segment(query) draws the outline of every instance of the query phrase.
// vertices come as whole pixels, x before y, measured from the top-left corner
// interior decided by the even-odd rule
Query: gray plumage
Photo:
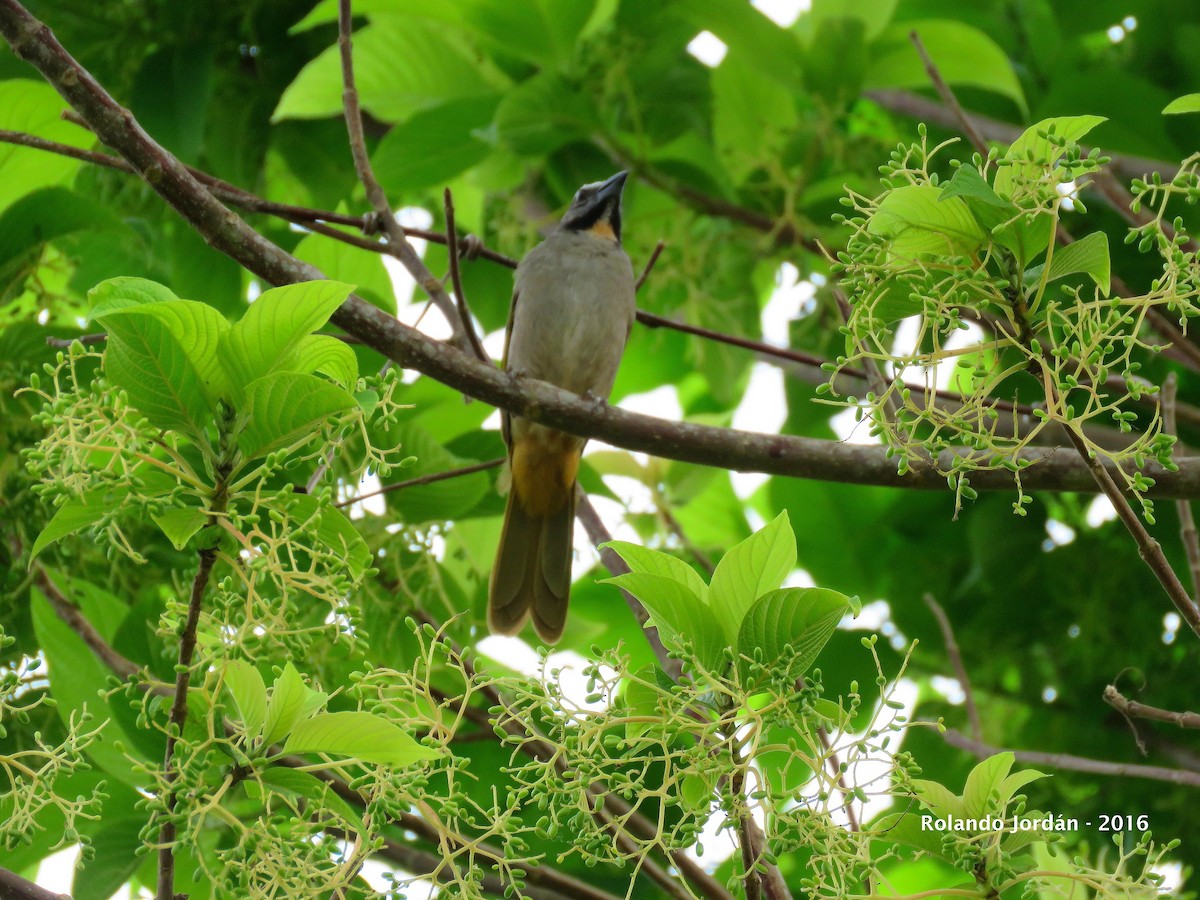
[[[506,344],[505,368],[521,376],[547,381],[573,393],[607,399],[636,313],[632,264],[619,243],[622,172],[607,181],[581,188],[558,229],[525,256],[517,270]],[[546,642],[555,642],[563,633],[569,597],[577,463],[586,440],[505,413],[503,431],[508,448],[511,482],[499,547],[489,586],[488,623],[492,632],[515,634],[531,616],[536,632]]]

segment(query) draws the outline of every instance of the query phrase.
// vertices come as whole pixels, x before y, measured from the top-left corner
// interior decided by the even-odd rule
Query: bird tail
[[[531,497],[531,485],[523,485],[514,459],[514,480],[508,496],[498,551],[489,585],[488,624],[492,633],[517,634],[531,615],[537,635],[547,643],[555,643],[561,636],[565,623],[569,599],[575,507],[574,465],[570,466],[570,480],[565,486],[559,480],[554,502],[547,502],[548,489],[557,479],[541,480]],[[578,454],[568,462],[577,464]]]

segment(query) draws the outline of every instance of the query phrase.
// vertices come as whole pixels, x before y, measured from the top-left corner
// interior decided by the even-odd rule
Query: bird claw
[[[586,390],[579,396],[584,400],[592,404],[598,411],[604,409],[608,404],[606,398],[593,394],[590,390]]]

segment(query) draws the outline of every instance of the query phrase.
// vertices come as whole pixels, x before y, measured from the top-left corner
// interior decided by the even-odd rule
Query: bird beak
[[[594,196],[594,200],[598,202],[603,202],[614,197],[619,198],[622,194],[624,185],[628,176],[628,171],[620,171],[605,181]]]

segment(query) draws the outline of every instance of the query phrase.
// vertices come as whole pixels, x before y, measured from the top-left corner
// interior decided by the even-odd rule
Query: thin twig
[[[352,49],[351,0],[338,0],[338,38],[343,84],[343,106],[349,141],[357,175],[386,235],[395,255],[446,318],[454,333],[451,343],[463,349],[467,340],[457,320],[457,309],[439,280],[431,274],[409,241],[390,208],[386,193],[374,174],[367,149],[358,94],[355,82]]]
[[[950,622],[943,608],[931,594],[925,593],[923,600],[937,620],[948,656],[957,679],[964,693],[965,704],[973,738],[977,741],[983,741],[983,732],[981,720],[970,681]]]
[[[1104,689],[1103,700],[1128,718],[1139,718],[1171,724],[1183,729],[1200,730],[1200,713],[1185,711],[1174,711],[1147,705],[1126,698],[1115,686],[1110,684]]]
[[[1188,500],[1182,499],[1175,502],[1181,529],[1181,540],[1188,560],[1192,583],[1192,603],[1200,603],[1200,534],[1197,529],[1191,505]],[[1170,372],[1163,385],[1162,402],[1164,429],[1168,435],[1177,436],[1176,412],[1177,402],[1177,378],[1175,372]]]
[[[461,276],[459,247],[455,219],[455,213],[451,189],[444,188],[444,211],[446,226],[446,243],[448,250],[449,268],[457,309],[463,332],[467,335],[470,345],[478,359],[491,364],[491,358],[484,348],[471,320]]]
[[[949,729],[942,734],[943,739],[952,746],[968,752],[977,757],[984,758],[1003,752],[1012,752],[1017,762],[1028,765],[1041,765],[1059,769],[1107,776],[1141,778],[1172,783],[1177,785],[1200,788],[1200,773],[1191,772],[1163,767],[1108,762],[1068,754],[1018,750],[1007,751],[1003,748],[977,741],[959,732]]]
[[[656,244],[635,284],[635,292],[641,288],[651,273],[666,245],[664,240],[659,240]]]
[[[1097,483],[1113,505],[1119,518],[1133,537],[1140,555],[1162,586],[1179,613],[1196,635],[1200,637],[1200,609],[1188,594],[1163,552],[1161,546],[1149,533],[1108,471],[1099,461],[1075,428],[1069,426],[1064,429],[1079,455],[1088,466]]]
[[[173,759],[176,744],[183,731],[187,717],[187,701],[202,601],[217,554],[216,548],[207,548],[199,552],[199,566],[192,583],[187,613],[180,637],[173,705],[169,716],[163,769],[167,790],[165,818],[160,829],[157,900],[174,900],[174,880],[175,870],[174,849],[176,829],[173,817],[179,797],[173,787],[178,775]]]
[[[455,469],[418,476],[407,480],[387,485],[379,489],[337,502],[333,506],[343,508],[370,498],[413,487],[434,483],[475,473],[498,467],[505,462],[503,457]]]
[[[921,58],[930,80],[946,105],[952,113],[974,148],[984,157],[988,157],[989,149],[985,140],[969,117],[964,112],[955,95],[946,82],[924,46],[917,31],[913,29],[908,36]]]

